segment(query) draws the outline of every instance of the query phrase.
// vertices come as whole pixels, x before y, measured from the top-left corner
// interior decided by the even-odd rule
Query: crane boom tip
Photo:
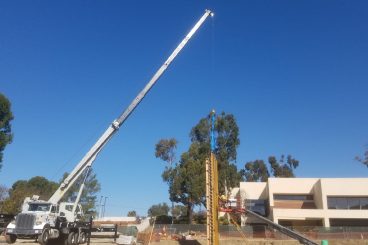
[[[212,18],[214,16],[214,12],[208,9],[206,9],[206,13],[207,11]]]

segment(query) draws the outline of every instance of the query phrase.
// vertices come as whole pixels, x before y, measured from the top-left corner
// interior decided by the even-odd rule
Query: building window
[[[267,207],[267,200],[257,199],[247,199],[245,203],[247,209],[252,211],[262,216],[267,216],[268,212]]]
[[[329,219],[331,228],[332,227],[367,227],[368,225],[368,219],[352,219],[346,218],[348,219],[338,218],[331,218],[333,219]]]
[[[316,206],[313,199],[313,195],[307,194],[275,194],[273,195],[274,199],[274,208],[289,209],[316,209]]]
[[[360,198],[348,198],[348,205],[349,209],[361,209],[360,206]]]
[[[364,198],[360,198],[360,201],[361,209],[368,209],[368,197],[362,197]]]
[[[353,210],[368,209],[368,197],[327,197],[328,207],[328,209],[348,209]]]
[[[291,201],[313,201],[313,195],[303,195],[296,194],[298,195],[281,194],[274,194],[274,200]]]

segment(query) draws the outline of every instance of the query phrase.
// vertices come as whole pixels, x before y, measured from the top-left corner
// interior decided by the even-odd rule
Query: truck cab
[[[60,234],[59,226],[68,227],[67,223],[79,222],[83,216],[83,211],[80,204],[77,205],[74,214],[73,211],[74,203],[63,202],[59,204],[53,204],[49,202],[38,200],[38,196],[34,196],[31,198],[27,197],[22,206],[22,212],[17,215],[13,221],[9,223],[6,229],[6,241],[9,243],[14,243],[17,238],[24,238],[37,239],[45,242],[49,239],[58,238]]]
[[[8,243],[14,243],[17,237],[22,238],[38,238],[39,234],[40,236],[45,227],[50,227],[55,226],[56,219],[58,215],[58,205],[54,204],[44,201],[38,200],[38,197],[32,197],[32,199],[28,197],[25,200],[22,207],[22,212],[17,215],[14,220],[9,223],[6,229],[6,239]]]

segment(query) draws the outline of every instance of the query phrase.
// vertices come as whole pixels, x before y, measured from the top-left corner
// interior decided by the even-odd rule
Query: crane
[[[39,243],[42,245],[48,244],[49,240],[60,238],[64,241],[66,245],[72,245],[85,242],[86,225],[81,222],[78,216],[82,216],[82,210],[79,202],[89,170],[98,155],[121,126],[127,119],[151,89],[191,38],[202,25],[208,17],[214,15],[211,10],[205,10],[205,12],[185,37],[149,81],[117,119],[113,120],[106,130],[63,181],[48,201],[38,200],[38,196],[29,197],[25,199],[21,214],[17,215],[16,219],[9,224],[6,229],[6,241],[9,243],[14,243],[18,237],[27,238],[38,238]],[[85,173],[84,180],[79,190],[76,201],[73,203],[60,202],[65,194],[83,173]]]

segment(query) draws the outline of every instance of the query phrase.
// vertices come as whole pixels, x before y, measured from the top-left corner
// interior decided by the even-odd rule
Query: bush
[[[172,224],[172,216],[162,215],[158,216],[156,216],[155,224]],[[151,220],[151,223],[153,223],[153,217]]]
[[[229,225],[229,221],[227,217],[226,216],[223,216],[219,217],[219,224],[222,225]]]

